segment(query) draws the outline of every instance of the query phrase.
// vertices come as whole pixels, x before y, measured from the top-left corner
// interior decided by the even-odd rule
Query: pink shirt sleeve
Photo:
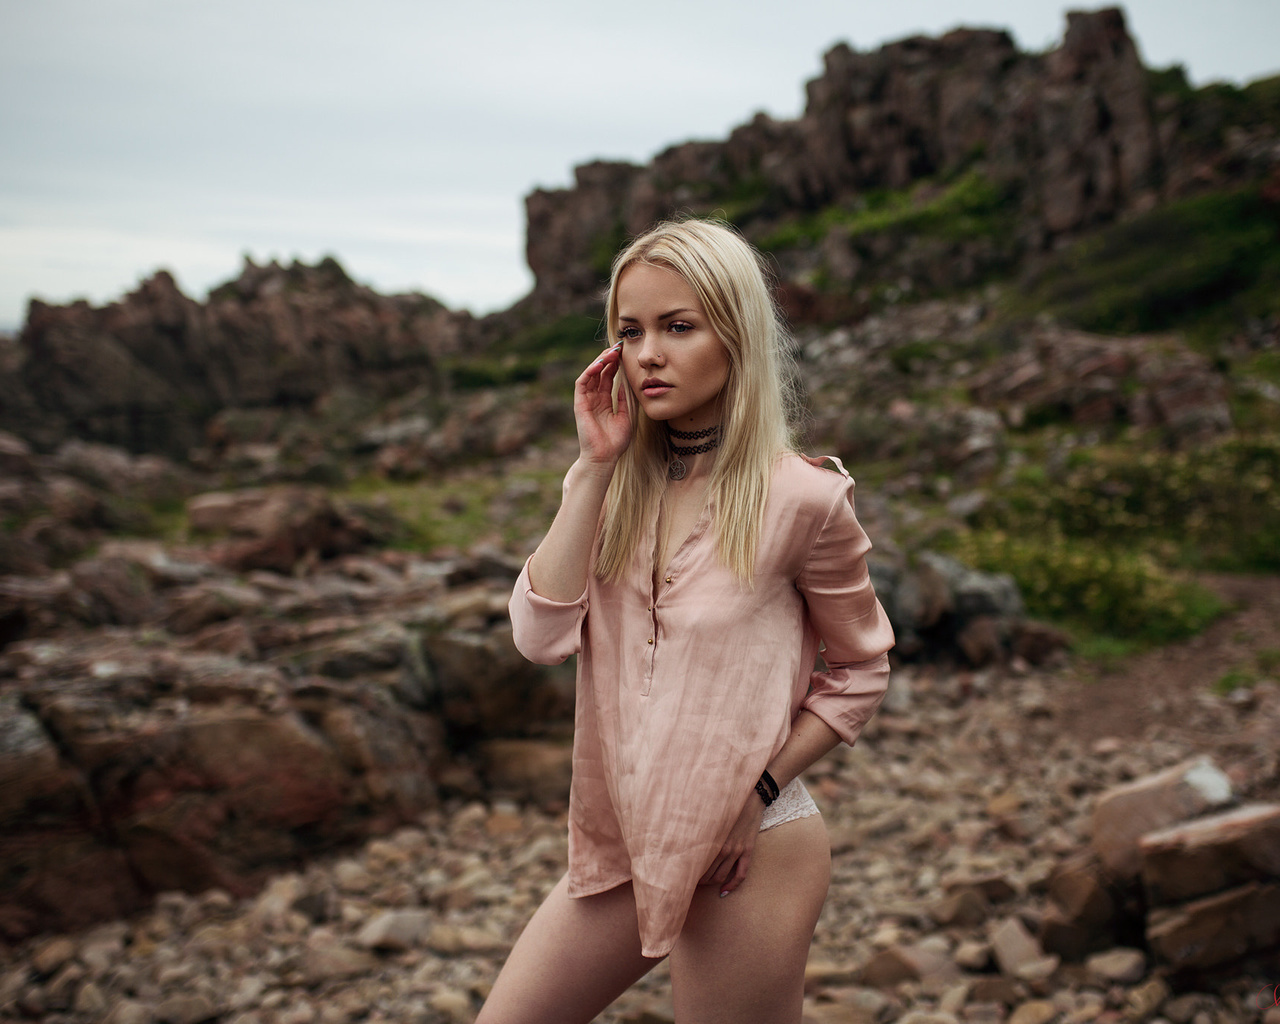
[[[583,623],[588,607],[587,593],[585,589],[580,598],[572,602],[555,602],[539,595],[532,590],[529,575],[532,556],[525,564],[515,584],[509,606],[515,646],[525,658],[534,663],[549,665],[559,664],[580,651]]]
[[[822,655],[827,668],[810,676],[810,691],[800,706],[819,716],[849,744],[853,744],[882,701],[888,684],[889,668],[887,652],[895,643],[891,625],[873,590],[865,558],[872,545],[855,516],[853,502],[853,481],[849,479],[832,505],[796,583],[807,604],[810,620],[825,645]]]

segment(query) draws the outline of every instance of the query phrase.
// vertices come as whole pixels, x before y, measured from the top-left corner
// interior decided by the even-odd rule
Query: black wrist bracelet
[[[780,790],[776,782],[767,770],[763,770],[760,780],[756,783],[755,790],[762,800],[766,807],[770,806],[779,795]]]

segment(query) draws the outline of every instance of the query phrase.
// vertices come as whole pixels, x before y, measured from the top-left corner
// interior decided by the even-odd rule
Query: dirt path
[[[1246,774],[1243,757],[1265,738],[1248,735],[1247,719],[1252,697],[1248,685],[1224,702],[1214,694],[1215,685],[1227,672],[1244,672],[1263,685],[1280,683],[1280,576],[1212,575],[1201,579],[1233,608],[1205,632],[1190,639],[1101,666],[1077,662],[1064,671],[1063,683],[1053,695],[1061,728],[1085,741],[1179,739],[1202,751],[1237,761],[1240,775]],[[1272,770],[1250,780],[1248,796],[1275,798],[1280,792],[1280,781]],[[1251,762],[1246,769],[1253,774],[1262,766]],[[1271,746],[1280,746],[1280,736],[1271,737]]]

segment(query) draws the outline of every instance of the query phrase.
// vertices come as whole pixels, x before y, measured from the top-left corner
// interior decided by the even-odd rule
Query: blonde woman
[[[576,381],[574,406],[581,454],[565,478],[561,510],[517,582],[510,606],[516,643],[528,659],[552,665],[578,654],[574,758],[569,817],[569,868],[520,936],[481,1013],[481,1024],[585,1024],[664,957],[670,956],[673,1003],[679,1024],[800,1022],[806,955],[830,880],[829,846],[824,824],[798,777],[839,742],[853,743],[886,690],[892,631],[870,584],[864,557],[870,545],[854,514],[852,480],[793,453],[788,426],[793,394],[783,335],[759,256],[736,232],[718,223],[693,220],[659,225],[630,244],[615,260],[606,307],[612,344]],[[814,671],[820,646],[826,666]]]

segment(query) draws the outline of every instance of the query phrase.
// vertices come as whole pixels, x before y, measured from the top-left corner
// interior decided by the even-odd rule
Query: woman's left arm
[[[824,641],[825,671],[812,673],[809,693],[792,723],[791,734],[767,768],[781,789],[842,741],[852,745],[881,702],[888,684],[888,650],[894,644],[893,631],[871,585],[866,559],[871,544],[853,512],[853,481],[845,474],[845,484],[833,500],[795,585],[805,599],[809,620]],[[722,896],[731,892],[745,879],[764,811],[763,799],[751,792],[722,849],[701,882],[720,884]]]
[[[765,809],[763,799],[753,791],[748,797],[716,860],[700,880],[700,884],[719,884],[721,897],[726,896],[739,886],[746,878]],[[802,709],[792,724],[790,735],[767,769],[779,788],[783,788],[841,742],[838,733],[814,713]]]

